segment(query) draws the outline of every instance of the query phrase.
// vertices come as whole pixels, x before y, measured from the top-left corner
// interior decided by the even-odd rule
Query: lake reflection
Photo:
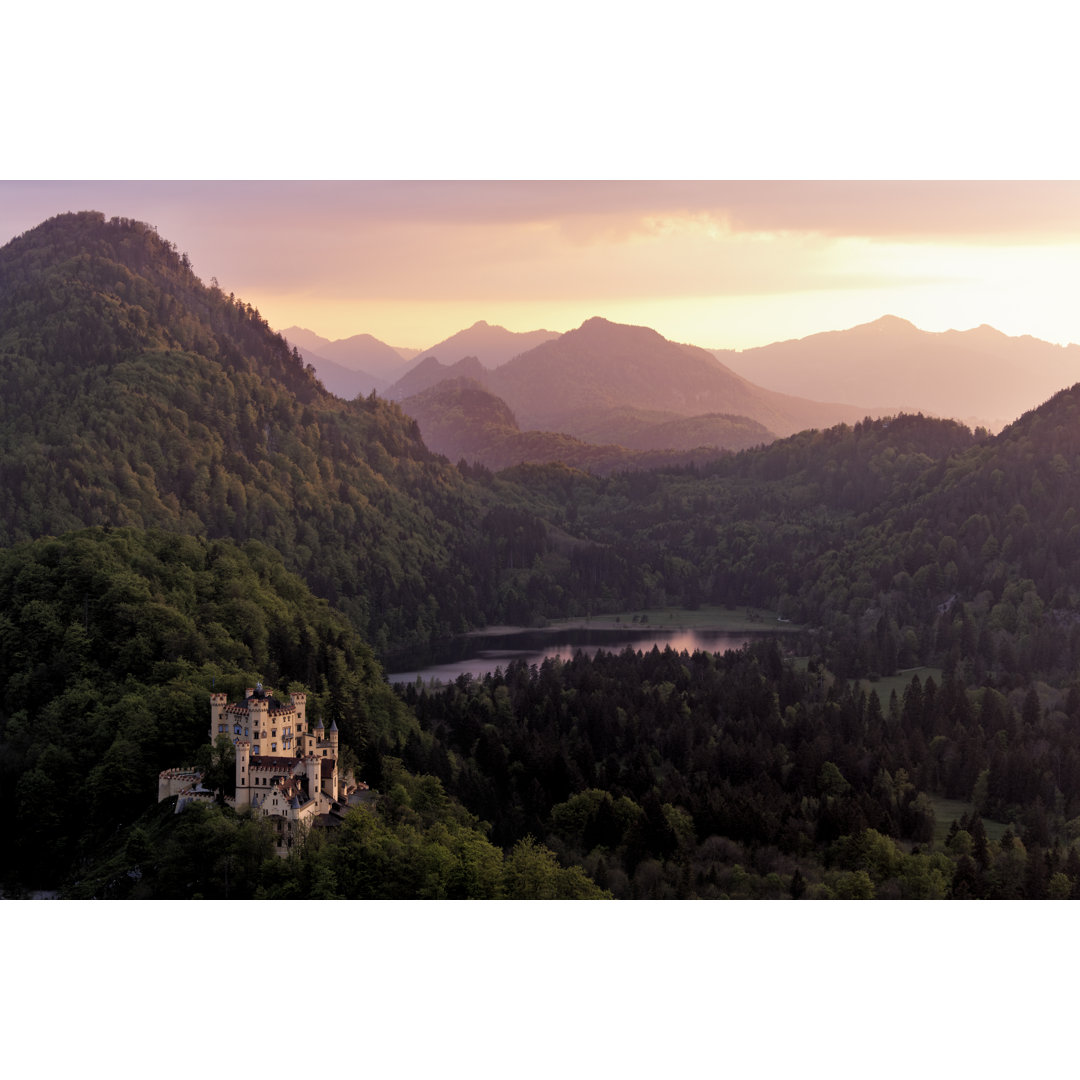
[[[538,665],[548,658],[571,659],[578,651],[591,656],[601,650],[618,653],[629,647],[637,651],[649,651],[655,646],[662,650],[669,646],[674,650],[720,652],[740,648],[755,638],[766,636],[770,631],[720,631],[677,629],[666,631],[659,627],[588,629],[562,628],[543,630],[525,630],[464,636],[447,643],[438,653],[415,663],[414,669],[392,672],[387,677],[391,683],[411,683],[417,680],[451,682],[463,674],[481,677],[500,668],[505,670],[512,661],[523,660],[530,665]]]

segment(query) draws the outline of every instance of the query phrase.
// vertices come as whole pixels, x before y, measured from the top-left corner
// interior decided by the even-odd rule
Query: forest
[[[250,305],[195,277],[185,256],[147,225],[87,212],[54,218],[0,249],[0,809],[11,824],[0,840],[0,881],[7,895],[48,887],[73,897],[227,897],[1074,898],[1080,885],[1080,387],[1067,388],[996,435],[916,414],[842,425],[674,466],[595,473],[561,462],[489,467],[432,453],[401,408],[378,398],[336,399]],[[214,687],[234,696],[256,681],[310,692],[313,714],[335,720],[358,770],[378,793],[375,805],[287,860],[266,857],[267,836],[226,806],[171,816],[155,804],[157,771],[206,756],[207,696]],[[797,636],[722,655],[649,651],[517,666],[443,687],[389,688],[382,671],[397,651],[494,622],[539,625],[558,617],[702,603],[769,610],[799,628]]]

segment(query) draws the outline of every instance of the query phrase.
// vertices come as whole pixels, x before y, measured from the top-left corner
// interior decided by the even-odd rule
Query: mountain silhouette
[[[449,365],[467,356],[476,357],[485,368],[493,369],[544,342],[559,337],[557,332],[540,329],[526,332],[512,332],[499,325],[492,325],[482,320],[419,353],[423,356],[435,355],[442,362]]]
[[[723,414],[749,417],[777,435],[844,422],[854,422],[866,416],[868,410],[857,406],[829,404],[766,390],[735,374],[706,349],[671,342],[651,328],[618,324],[595,316],[577,328],[534,348],[489,373],[485,385],[509,404],[523,427],[574,432],[584,423],[593,424],[605,411],[633,409],[665,412],[680,416]]]
[[[712,350],[719,360],[762,387],[849,403],[873,401],[889,411],[917,409],[931,414],[997,428],[1080,378],[1080,345],[1059,346],[1030,336],[1010,337],[987,325],[964,331],[927,332],[896,316],[888,315],[866,324],[740,351]]]

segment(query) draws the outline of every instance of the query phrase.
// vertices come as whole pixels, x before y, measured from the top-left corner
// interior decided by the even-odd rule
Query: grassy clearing
[[[887,708],[891,695],[894,689],[900,699],[916,675],[924,686],[928,678],[932,677],[939,688],[942,681],[942,668],[918,667],[903,670],[892,676],[880,678],[872,681],[867,679],[860,680],[860,688],[869,694],[871,690],[876,691],[883,707]]]
[[[934,796],[929,796],[935,810],[935,821],[934,844],[939,847],[943,845],[952,822],[959,820],[962,816],[971,814],[975,806],[970,802]],[[983,823],[988,839],[992,841],[999,841],[1009,825],[982,818]]]
[[[598,614],[588,617],[552,622],[551,627],[571,628],[616,629],[630,627],[649,627],[660,629],[711,630],[729,632],[800,629],[795,623],[778,621],[775,612],[741,607],[703,606],[697,609],[665,608],[642,609],[626,612]]]

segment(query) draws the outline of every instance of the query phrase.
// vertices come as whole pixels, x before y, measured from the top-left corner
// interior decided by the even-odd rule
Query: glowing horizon
[[[1080,183],[1058,181],[646,182],[630,181],[32,182],[0,182],[0,243],[61,212],[90,209],[146,221],[190,256],[196,273],[256,306],[276,331],[297,325],[331,340],[368,333],[392,346],[425,349],[480,320],[516,331],[572,329],[591,316],[652,327],[667,338],[712,348],[743,349],[865,323],[891,313],[933,333],[988,324],[1013,337],[1027,334],[1059,344],[1080,342],[1080,319],[1068,290],[1080,274]]]

